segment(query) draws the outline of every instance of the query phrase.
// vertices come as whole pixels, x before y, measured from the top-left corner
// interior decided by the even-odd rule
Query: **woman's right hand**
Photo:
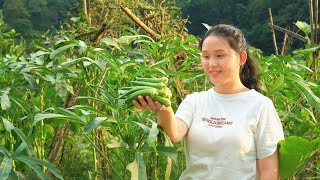
[[[163,107],[165,106],[163,105],[157,101],[153,101],[151,97],[149,96],[144,96],[146,97],[140,96],[139,95],[137,100],[133,100],[133,105],[137,108],[143,110],[159,110]]]

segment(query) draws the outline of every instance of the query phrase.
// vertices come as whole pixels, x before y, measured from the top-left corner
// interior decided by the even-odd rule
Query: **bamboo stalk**
[[[283,44],[282,48],[281,55],[285,55],[286,51],[286,47],[288,43],[288,35],[289,34],[285,33],[284,40],[283,39]]]
[[[278,55],[278,49],[277,45],[275,32],[274,27],[272,13],[271,8],[269,8],[269,14],[271,26],[271,29],[273,41],[274,46],[275,54]]]
[[[87,4],[86,0],[83,0],[84,12],[87,18],[87,13],[88,15],[87,10]]]
[[[93,162],[94,172],[94,179],[97,180],[98,178],[98,168],[97,155],[96,148],[93,147],[93,154],[91,155],[93,155],[92,159],[93,157],[93,161],[92,164]],[[92,141],[94,144],[92,145],[96,146],[95,135],[95,130],[92,130]]]
[[[156,33],[151,29],[144,24],[140,19],[131,12],[128,8],[120,6],[123,11],[134,21],[142,28],[154,38],[155,40],[159,40],[161,37],[160,35]]]
[[[315,14],[314,12],[315,16],[315,21],[314,19],[315,23],[314,21],[315,29],[314,27],[315,32],[314,34],[315,38],[314,36],[315,43],[317,43],[317,36],[318,22],[318,11],[319,13],[318,8],[318,0],[315,0]]]
[[[92,21],[91,18],[91,4],[90,0],[87,0],[87,14],[88,12],[87,16],[90,26]]]
[[[310,0],[309,3],[309,7],[310,19],[311,33],[311,44],[315,43],[314,42],[314,24],[313,19],[314,21],[313,8],[313,0]]]
[[[315,45],[317,42],[317,31],[318,27],[317,29],[318,23],[318,0],[315,0],[314,12],[313,23],[313,30],[312,35],[313,33],[313,38]],[[313,56],[312,60],[311,69],[315,72],[315,76],[314,74],[313,78],[316,82],[318,79],[318,74],[317,76],[318,69],[319,53],[319,51],[315,51],[317,52],[313,52]]]
[[[279,26],[275,25],[273,25],[274,29],[281,32],[286,33],[291,36],[299,40],[307,43],[308,42],[307,38],[304,37],[296,33],[291,31]],[[270,23],[269,26],[271,26]]]
[[[44,121],[43,118],[40,122],[40,152],[41,150],[39,158],[42,160],[44,160],[45,152],[44,154],[45,150],[45,145],[44,128]],[[42,86],[41,90],[40,101],[40,112],[43,112],[44,110],[44,89]],[[45,172],[46,169],[43,165],[42,167],[42,171]]]

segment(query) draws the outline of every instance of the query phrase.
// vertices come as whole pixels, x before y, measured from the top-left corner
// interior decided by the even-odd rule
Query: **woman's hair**
[[[245,63],[240,67],[240,79],[241,81],[247,88],[259,90],[258,79],[257,81],[258,75],[258,68],[256,63],[250,58],[247,43],[241,30],[233,26],[224,24],[220,24],[215,26],[208,30],[201,40],[199,44],[200,49],[202,50],[202,46],[205,39],[209,36],[216,36],[221,37],[227,40],[231,48],[240,54],[244,51],[247,53],[247,59]]]

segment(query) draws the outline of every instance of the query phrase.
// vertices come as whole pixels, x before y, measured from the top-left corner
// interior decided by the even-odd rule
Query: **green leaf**
[[[113,139],[111,139],[106,146],[109,148],[129,148],[129,145],[125,142],[122,140],[117,141]]]
[[[313,152],[313,144],[307,140],[303,138],[295,136],[291,136],[284,140],[282,140],[278,143],[279,149],[279,173],[281,180],[283,177],[283,179],[291,177],[302,169],[310,159]]]
[[[298,28],[304,32],[307,37],[308,35],[311,31],[311,26],[305,22],[301,21],[296,21],[298,22],[294,23]]]
[[[9,175],[7,180],[14,180],[25,179],[25,177],[21,172],[17,171],[13,172],[15,171],[11,171]]]
[[[87,111],[91,112],[90,114],[92,114],[92,112],[94,112],[100,114],[98,115],[107,116],[109,115],[107,113],[102,111],[104,109],[97,109],[87,105],[75,105],[67,109],[80,109],[83,113],[83,111]],[[112,123],[113,122],[117,123],[116,119],[112,119]]]
[[[208,30],[212,28],[213,27],[205,23],[202,23],[203,27],[204,25],[207,30]]]
[[[76,98],[79,99],[86,99],[95,101],[107,106],[109,108],[116,111],[116,110],[119,108],[109,103],[107,103],[107,102],[97,98],[88,96],[80,96]]]
[[[314,150],[316,151],[319,150],[320,146],[320,137],[318,138],[317,138],[311,141],[311,142],[314,146]]]
[[[34,53],[32,53],[30,54],[31,58],[34,58],[48,54],[51,54],[49,52],[43,51],[39,50],[41,51],[38,51]]]
[[[65,78],[64,80],[61,74],[58,74],[56,79],[55,82],[55,88],[58,96],[62,98],[66,97],[67,95],[67,84],[65,80]]]
[[[40,178],[40,179],[45,180],[49,180],[49,179],[39,166],[37,164],[34,160],[33,158],[26,156],[22,155],[18,155],[13,158],[17,160],[18,160],[26,164],[35,171]]]
[[[69,44],[64,46],[57,48],[59,49],[53,50],[50,54],[50,59],[53,59],[58,58],[65,52],[74,47],[78,46],[78,44]]]
[[[5,156],[9,156],[9,157],[13,155],[3,146],[0,146],[0,153],[1,153]]]
[[[307,83],[306,83],[304,79],[300,78],[299,75],[298,75],[294,73],[289,73],[292,75],[284,77],[290,81],[287,82],[290,82],[294,84],[297,88],[301,90],[301,92],[305,97],[309,103],[311,105],[317,109],[320,110],[320,101],[319,97],[317,97],[309,87]]]
[[[42,166],[47,167],[49,171],[59,179],[64,179],[58,168],[54,165],[48,162],[32,157],[29,156],[28,158],[29,160],[34,162]]]
[[[121,50],[121,46],[118,41],[117,39],[105,38],[104,38],[100,40],[102,41],[100,42],[107,44],[105,45],[110,45],[117,48],[117,49]]]
[[[165,180],[170,180],[171,171],[172,167],[172,159],[168,157],[167,158],[167,163],[165,175]]]
[[[151,65],[150,68],[156,68],[161,67],[167,64],[168,62],[168,58],[165,58]]]
[[[126,169],[128,169],[131,173],[131,180],[147,180],[146,169],[146,167],[144,163],[143,157],[142,157],[140,152],[136,152],[135,160],[131,163],[127,165]]]
[[[85,126],[83,133],[83,134],[87,134],[91,132],[93,128],[94,129],[95,128],[101,123],[107,119],[109,118],[106,117],[97,117],[93,119]]]
[[[284,81],[284,76],[282,73],[274,82],[272,86],[269,89],[268,94],[271,95],[276,92],[281,90],[286,87],[286,85]]]
[[[151,120],[149,120],[152,124],[152,126],[149,133],[147,140],[147,143],[153,148],[156,153],[157,151],[156,144],[156,140],[157,136],[159,133],[158,127],[157,126],[158,124]]]
[[[158,152],[161,156],[168,157],[174,160],[175,162],[177,159],[177,151],[176,147],[163,147],[161,146],[157,148]]]
[[[86,43],[80,40],[79,39],[79,43],[80,49],[78,51],[80,55],[84,53],[87,49],[87,47]]]
[[[35,91],[37,94],[39,91],[38,86],[36,81],[34,77],[33,79],[33,76],[27,73],[22,73],[25,79],[26,79],[30,86],[30,90]]]
[[[26,142],[22,142],[15,152],[14,152],[12,156],[14,156],[19,155],[22,151],[28,147],[28,144],[27,146]]]
[[[81,117],[76,114],[73,112],[67,109],[65,109],[60,107],[59,106],[56,110],[61,113],[67,115],[70,119],[70,120],[80,124],[85,125],[86,121],[86,118],[85,117]]]
[[[78,64],[81,62],[86,61],[93,62],[95,61],[88,57],[82,57],[75,59],[71,59],[64,62],[60,64],[61,66],[68,67],[73,65]]]
[[[143,37],[147,37],[149,36],[141,35],[135,35],[131,36],[121,36],[117,41],[122,44],[126,44],[128,45],[134,41],[139,39]]]
[[[300,49],[293,51],[293,54],[310,54],[318,50],[320,47],[319,45],[314,45],[308,48],[302,49]]]
[[[11,122],[6,119],[2,117],[1,117],[3,121],[5,127],[7,131],[9,131],[14,130],[18,135],[25,143],[26,140],[26,136],[20,129],[15,127]]]
[[[145,134],[148,134],[150,130],[151,129],[147,126],[138,122],[134,122],[136,121],[133,122],[140,126],[143,130]]]
[[[68,119],[68,116],[60,114],[48,113],[39,113],[35,115],[33,125],[31,126],[34,126],[40,121],[44,119],[56,118],[63,119]]]
[[[11,105],[10,100],[8,94],[10,90],[11,89],[6,89],[8,90],[4,91],[1,97],[1,109],[4,110],[8,110],[6,109],[10,108]]]
[[[10,158],[6,156],[5,155],[0,165],[0,178],[1,180],[3,179],[7,179],[12,169],[12,158]]]

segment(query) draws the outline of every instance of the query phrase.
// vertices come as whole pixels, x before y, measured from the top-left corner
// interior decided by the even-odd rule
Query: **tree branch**
[[[156,33],[151,29],[144,24],[140,19],[131,12],[128,8],[120,6],[123,11],[134,21],[142,28],[154,38],[155,40],[159,40],[161,37],[160,35]]]
[[[281,27],[276,25],[273,25],[274,29],[284,33],[286,33],[291,36],[292,36],[297,39],[299,40],[307,43],[308,41],[308,39],[296,33]],[[268,23],[269,26],[272,26],[270,25],[272,24]]]

